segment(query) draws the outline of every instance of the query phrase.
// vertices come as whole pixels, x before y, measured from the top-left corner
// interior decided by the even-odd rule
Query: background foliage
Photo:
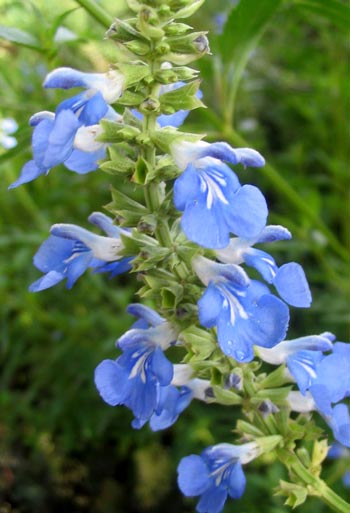
[[[83,226],[89,214],[109,201],[109,176],[97,173],[82,177],[59,167],[32,183],[8,192],[7,187],[17,177],[23,164],[31,158],[28,119],[34,112],[53,109],[66,94],[41,88],[44,74],[60,65],[104,72],[116,53],[112,42],[103,40],[105,27],[75,1],[46,2],[42,0],[0,0],[0,118],[11,117],[18,121],[17,146],[11,150],[0,149],[1,188],[0,243],[2,255],[0,266],[1,327],[0,350],[0,513],[88,512],[105,513],[187,513],[194,511],[194,501],[183,499],[176,486],[175,471],[179,458],[210,444],[228,439],[237,413],[234,409],[193,404],[172,429],[158,434],[130,429],[131,416],[125,408],[110,409],[98,398],[92,378],[95,365],[106,357],[115,357],[114,341],[131,324],[131,317],[123,313],[128,302],[136,300],[137,283],[124,277],[110,281],[103,275],[84,276],[70,292],[61,285],[37,295],[27,292],[27,286],[39,276],[30,260],[54,222],[72,222]],[[293,312],[290,337],[332,330],[340,340],[349,341],[349,273],[348,268],[349,222],[348,139],[346,114],[350,108],[346,75],[348,56],[346,40],[349,12],[346,2],[334,0],[243,0],[236,2],[223,1],[207,2],[192,22],[197,29],[208,29],[213,54],[199,62],[206,110],[191,112],[186,128],[207,133],[209,140],[226,140],[234,145],[246,145],[258,149],[268,160],[265,170],[241,172],[241,180],[258,185],[268,197],[271,223],[282,223],[294,233],[293,243],[277,246],[277,261],[297,260],[304,265],[315,298],[311,311]],[[283,474],[283,469],[277,465],[265,465],[249,464],[247,492],[240,501],[228,503],[224,511],[257,512],[280,513],[287,511],[279,497],[273,497],[271,491]],[[329,464],[324,473],[344,497],[347,493],[340,480],[344,468],[340,462]],[[125,15],[125,3],[105,0],[97,3],[112,17]],[[298,510],[303,513],[328,510],[312,500]],[[220,29],[218,23],[226,16],[216,17],[220,13],[227,15],[226,27]]]

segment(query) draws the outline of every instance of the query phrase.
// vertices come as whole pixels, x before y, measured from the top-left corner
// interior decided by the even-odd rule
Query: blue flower
[[[173,377],[173,365],[164,355],[163,351],[176,341],[176,334],[171,325],[150,309],[141,305],[133,306],[127,310],[141,317],[141,327],[134,327],[128,331],[117,341],[117,346],[124,352],[115,360],[104,360],[97,367],[95,371],[95,384],[102,398],[107,404],[114,406],[122,404],[130,408],[135,417],[134,424],[136,429],[148,421],[158,408],[161,389],[169,386]],[[151,321],[151,326],[145,327],[145,320],[147,324]],[[166,393],[162,400],[166,402]]]
[[[130,258],[122,258],[119,253],[123,247],[120,237],[120,233],[128,233],[114,225],[111,219],[101,213],[96,212],[90,215],[89,221],[104,231],[108,236],[101,236],[73,224],[56,224],[51,227],[51,235],[40,247],[34,258],[34,265],[45,274],[38,280],[31,284],[29,290],[33,292],[41,291],[51,287],[63,280],[67,279],[66,285],[69,290],[88,267],[94,268],[99,272],[111,272],[114,276],[130,269]]]
[[[291,239],[291,234],[287,229],[281,226],[270,225],[265,227],[257,237],[252,239],[236,238],[232,238],[229,244],[226,248],[215,251],[220,262],[238,264],[244,263],[249,266],[254,267],[262,276],[266,282],[275,286],[280,296],[289,304],[296,307],[309,307],[312,301],[309,286],[303,270],[301,266],[295,262],[291,262],[278,267],[275,261],[271,255],[265,252],[251,247],[257,243],[264,243]]]
[[[250,280],[244,271],[239,266],[231,264],[219,264],[202,257],[196,257],[193,261],[193,266],[196,273],[207,288],[198,303],[199,319],[202,325],[208,328],[217,325],[218,340],[220,347],[225,354],[234,358],[239,362],[243,363],[251,361],[254,356],[253,346],[272,347],[283,339],[287,331],[289,320],[289,310],[286,304],[271,293],[267,287],[258,281]]]
[[[160,387],[156,408],[149,420],[149,425],[152,431],[156,431],[166,429],[175,423],[182,412],[186,409],[193,399],[197,399],[206,402],[210,402],[212,398],[212,389],[210,381],[196,378],[192,379],[193,370],[188,364],[175,364],[173,367],[173,377],[170,385],[165,387]],[[141,420],[135,419],[132,424],[133,427],[139,429],[146,423],[147,419]]]
[[[0,146],[5,149],[9,149],[14,148],[17,144],[17,140],[12,134],[16,132],[18,128],[17,122],[12,118],[4,118],[0,120]]]
[[[209,447],[202,452],[200,456],[196,455],[191,455],[182,459],[178,467],[178,484],[180,489],[185,496],[192,497],[201,496],[196,508],[197,513],[220,513],[228,496],[234,499],[238,499],[243,495],[246,484],[245,476],[243,472],[242,465],[254,459],[259,453],[259,448],[255,442],[238,446],[224,443]]]
[[[72,98],[65,100],[58,105],[55,113],[45,111],[34,114],[30,119],[30,125],[34,127],[32,138],[33,159],[26,163],[22,169],[20,177],[10,185],[10,189],[31,181],[42,175],[47,175],[51,168],[63,163],[69,170],[82,174],[90,172],[98,168],[97,162],[106,156],[106,145],[95,140],[101,130],[97,122],[104,118],[120,121],[121,117],[108,105],[119,97],[122,91],[123,79],[119,73],[112,71],[106,74],[88,74],[67,68],[59,68],[49,74],[44,83],[45,87],[58,87],[66,89],[72,87],[84,87],[88,90]]]
[[[146,418],[141,420],[138,418],[132,422],[132,426],[136,429],[140,428],[149,420],[149,425],[152,431],[159,431],[168,428],[176,422],[179,416],[187,407],[190,403],[193,397],[193,393],[190,387],[184,386],[178,388],[172,385],[167,386],[163,386],[159,388],[159,394],[154,412],[149,419]]]
[[[230,233],[247,238],[253,237],[260,233],[265,225],[268,212],[266,202],[264,197],[259,189],[250,185],[241,186],[236,175],[223,161],[233,164],[241,163],[246,166],[258,167],[263,166],[265,162],[262,156],[254,150],[247,148],[234,149],[224,142],[211,144],[200,141],[196,143],[184,142],[177,142],[172,145],[171,152],[176,164],[185,171],[174,183],[174,203],[176,208],[182,212],[181,225],[188,239],[204,247],[216,249],[227,247],[230,240]]]
[[[327,332],[317,336],[303,337],[299,339],[284,341],[271,349],[258,348],[259,356],[265,361],[276,364],[285,362],[291,375],[296,382],[303,395],[311,394],[313,401],[312,409],[316,408],[330,426],[337,441],[350,448],[350,416],[348,404],[339,402],[350,397],[350,377],[349,373],[350,363],[350,344],[339,342],[332,344],[335,338],[333,334]],[[330,354],[323,354],[332,350]]]
[[[45,88],[57,88],[68,89],[80,87],[87,90],[83,93],[85,100],[83,105],[78,106],[80,110],[82,106],[86,109],[90,101],[97,95],[101,95],[106,104],[113,104],[121,95],[123,91],[125,80],[124,76],[119,72],[115,70],[111,70],[105,73],[88,73],[66,67],[62,67],[54,70],[47,75],[43,84]],[[74,98],[82,98],[81,94],[69,100],[73,102]]]

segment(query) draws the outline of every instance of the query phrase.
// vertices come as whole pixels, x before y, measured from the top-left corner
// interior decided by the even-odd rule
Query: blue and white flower
[[[202,257],[196,257],[193,261],[193,267],[200,280],[208,287],[198,303],[199,319],[202,325],[209,328],[217,325],[218,340],[220,347],[225,354],[234,358],[239,362],[243,363],[251,361],[254,356],[253,346],[272,347],[279,343],[285,336],[289,321],[289,310],[286,304],[271,293],[267,287],[258,281],[250,280],[242,268],[233,264],[219,264]]]
[[[128,231],[116,227],[110,218],[99,212],[95,212],[89,216],[89,222],[97,226],[105,232],[107,236],[98,235],[79,226],[71,224],[56,224],[51,227],[51,235],[40,247],[34,258],[34,265],[45,274],[38,280],[31,284],[29,291],[36,292],[47,289],[66,279],[66,286],[69,290],[81,275],[90,267],[99,272],[109,272],[114,276],[130,269],[130,258],[123,258],[119,252],[124,248],[119,234],[129,235]]]
[[[170,385],[166,387],[161,387],[156,408],[149,420],[149,425],[152,431],[156,431],[166,429],[175,423],[180,415],[189,405],[194,398],[206,402],[212,402],[212,388],[209,381],[197,378],[193,378],[193,370],[189,365],[183,364],[175,364],[173,367],[173,377]],[[134,428],[140,428],[145,424],[146,420],[142,421],[134,420],[132,424]]]
[[[221,513],[228,496],[234,499],[238,499],[243,495],[246,484],[246,479],[241,465],[248,463],[259,455],[260,451],[258,444],[252,442],[240,446],[224,443],[208,447],[199,456],[193,454],[182,459],[178,467],[178,484],[180,489],[185,496],[190,497],[201,496],[195,510],[199,513]]]
[[[253,267],[259,272],[266,282],[275,286],[280,296],[289,304],[296,307],[309,307],[312,301],[309,286],[302,267],[297,263],[291,262],[278,267],[274,259],[270,254],[252,247],[254,245],[258,243],[264,243],[291,239],[291,234],[287,229],[281,226],[270,225],[265,227],[257,237],[250,239],[246,239],[239,237],[231,238],[229,245],[226,248],[216,251],[217,258],[222,262],[238,265],[244,263],[249,266]]]
[[[311,395],[314,406],[310,403],[310,407],[319,411],[331,428],[337,441],[350,448],[350,417],[349,406],[345,403],[339,402],[350,397],[350,378],[349,374],[350,362],[350,344],[339,342],[332,344],[335,338],[333,334],[327,332],[320,335],[305,337],[288,341],[283,341],[272,349],[258,348],[259,355],[263,360],[273,364],[285,363],[292,378],[297,384],[302,395],[307,396]],[[331,354],[323,354],[331,351]]]
[[[117,340],[117,346],[124,352],[115,360],[106,359],[98,365],[95,371],[95,384],[102,398],[107,404],[114,406],[122,404],[128,407],[133,413],[135,418],[133,425],[138,428],[148,421],[157,410],[160,403],[160,395],[162,394],[162,406],[166,407],[168,390],[164,395],[162,389],[170,386],[173,375],[173,364],[163,355],[166,349],[176,342],[176,332],[170,324],[148,307],[141,305],[133,305],[128,311],[141,318],[141,327],[133,327]],[[151,322],[151,326],[145,327],[145,323]],[[170,403],[175,402],[170,398]]]
[[[211,144],[202,141],[195,143],[181,141],[173,143],[171,147],[171,153],[178,167],[184,171],[174,184],[174,203],[176,208],[182,212],[181,225],[187,237],[201,246],[214,249],[225,248],[230,242],[230,233],[247,238],[254,237],[260,233],[265,226],[268,212],[265,198],[259,189],[254,186],[248,185],[241,186],[236,175],[223,161],[233,164],[241,163],[245,166],[259,167],[264,165],[265,161],[257,151],[247,148],[233,149],[226,143],[222,142]]]
[[[58,68],[49,74],[44,83],[44,87],[58,87],[66,89],[73,87],[85,87],[87,90],[72,98],[65,100],[58,105],[55,113],[45,111],[34,114],[29,122],[34,128],[32,137],[33,159],[26,163],[22,169],[20,177],[10,185],[10,189],[31,181],[42,175],[47,175],[51,168],[63,163],[69,170],[82,174],[94,171],[98,166],[98,161],[106,157],[106,145],[96,140],[101,131],[98,123],[103,118],[110,119],[119,123],[122,119],[109,104],[113,102],[120,96],[123,86],[123,78],[121,74],[115,71],[104,74],[84,73],[68,68]]]
[[[5,150],[14,148],[17,144],[17,139],[12,135],[18,130],[18,125],[16,121],[12,118],[2,118],[0,121],[0,147],[7,149]]]

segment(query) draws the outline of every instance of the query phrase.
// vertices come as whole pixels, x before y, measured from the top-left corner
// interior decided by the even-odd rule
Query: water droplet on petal
[[[246,357],[246,353],[243,351],[239,350],[235,352],[235,357],[237,360],[238,361],[243,361]]]

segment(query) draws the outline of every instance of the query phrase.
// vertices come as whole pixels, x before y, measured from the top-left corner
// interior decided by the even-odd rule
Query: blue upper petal
[[[262,231],[258,238],[257,243],[269,243],[281,240],[291,240],[292,236],[289,230],[283,226],[277,225],[268,225]]]
[[[106,233],[109,237],[113,237],[118,238],[120,235],[120,231],[119,227],[114,224],[113,219],[104,214],[100,212],[94,212],[88,217],[88,221],[92,224],[98,227]]]
[[[54,70],[48,74],[44,82],[43,86],[46,88],[57,88],[68,89],[72,88],[79,87],[89,88],[91,83],[91,79],[98,75],[94,73],[87,73],[67,67],[61,67]]]
[[[134,304],[130,304],[127,308],[127,312],[141,319],[145,320],[148,324],[152,326],[156,326],[162,324],[166,320],[151,308],[145,305],[136,303]]]
[[[198,157],[199,158],[207,157],[207,156],[234,164],[242,163],[243,165],[251,167],[259,167],[264,166],[265,162],[264,158],[255,150],[248,148],[242,148],[234,149],[228,144],[224,142],[218,142],[206,146],[202,148]]]
[[[280,296],[288,303],[293,306],[306,308],[310,306],[312,299],[310,289],[302,267],[296,263],[292,262],[283,265],[279,268],[273,282]]]

